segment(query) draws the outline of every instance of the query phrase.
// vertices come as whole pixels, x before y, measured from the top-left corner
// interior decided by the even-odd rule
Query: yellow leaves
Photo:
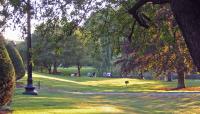
[[[165,53],[169,51],[169,46],[165,45],[163,49],[164,54]]]

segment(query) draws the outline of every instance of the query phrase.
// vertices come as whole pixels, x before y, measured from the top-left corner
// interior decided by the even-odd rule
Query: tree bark
[[[77,65],[77,71],[78,69],[77,76],[80,77],[81,75],[81,71],[80,73],[81,67],[79,63]]]
[[[141,26],[148,28],[148,25],[146,16],[141,15],[143,14],[138,13],[138,9],[144,5],[145,3],[150,2],[157,4],[170,3],[172,11],[173,11],[174,15],[175,18],[182,32],[186,43],[189,50],[191,56],[195,65],[197,66],[199,72],[200,70],[200,47],[200,24],[200,1],[198,0],[139,0],[129,11],[129,12],[138,22]]]
[[[40,72],[43,73],[43,66],[40,66]]]
[[[144,77],[143,72],[142,71],[139,75],[141,80],[142,79],[143,81]]]
[[[172,80],[171,72],[167,72],[166,79],[167,82],[171,82]]]
[[[177,88],[185,88],[186,87],[185,84],[185,73],[180,71],[176,72],[178,73],[178,81]]]
[[[198,71],[200,71],[200,35],[200,2],[197,0],[172,0],[171,3],[171,7],[177,22],[182,32],[186,43],[189,50],[191,56],[195,65],[198,67]]]
[[[53,67],[53,74],[54,74],[58,73],[57,68],[57,62],[54,62]]]
[[[51,74],[51,67],[48,67],[48,73]]]

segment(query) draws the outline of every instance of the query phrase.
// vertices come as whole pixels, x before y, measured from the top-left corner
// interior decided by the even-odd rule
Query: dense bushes
[[[6,47],[7,50],[9,54],[11,60],[15,69],[16,80],[18,80],[22,78],[25,74],[25,70],[22,58],[18,51],[15,47],[13,42],[11,42],[7,44]]]
[[[9,103],[10,103],[14,89],[15,83],[15,74],[14,67],[13,67],[11,59],[10,59],[4,44],[4,40],[3,36],[0,35],[0,109],[5,106]]]

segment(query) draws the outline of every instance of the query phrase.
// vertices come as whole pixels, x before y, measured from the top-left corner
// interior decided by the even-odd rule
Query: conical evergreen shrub
[[[7,50],[10,58],[14,67],[15,71],[16,80],[18,80],[24,77],[25,75],[25,69],[23,61],[21,56],[19,52],[15,47],[14,43],[12,42],[11,42],[7,44],[6,47]]]
[[[5,47],[4,39],[2,35],[0,35],[0,109],[1,109],[9,103],[11,102],[12,97],[15,85],[15,76],[14,65],[13,67],[12,62],[7,51]]]

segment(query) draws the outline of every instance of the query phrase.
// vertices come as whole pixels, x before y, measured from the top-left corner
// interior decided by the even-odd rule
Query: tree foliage
[[[11,101],[14,90],[15,84],[15,71],[11,60],[9,56],[5,47],[5,42],[3,37],[1,34],[0,39],[0,108],[2,108],[10,103]]]
[[[6,48],[8,52],[9,56],[12,61],[13,67],[14,65],[15,72],[16,80],[18,80],[24,77],[25,75],[25,69],[23,61],[21,56],[17,49],[15,48],[15,44],[12,42],[8,42],[10,43],[6,44]]]
[[[80,69],[82,65],[87,64],[89,61],[87,54],[85,50],[86,48],[84,44],[83,43],[81,29],[74,30],[74,23],[72,22],[68,22],[67,20],[63,19],[62,20],[58,19],[56,20],[50,20],[38,26],[33,36],[33,44],[34,50],[33,48],[34,58],[34,65],[46,68],[50,71],[48,72],[51,73],[51,68],[53,68],[53,73],[57,73],[57,67],[60,66],[64,66],[75,65]]]

